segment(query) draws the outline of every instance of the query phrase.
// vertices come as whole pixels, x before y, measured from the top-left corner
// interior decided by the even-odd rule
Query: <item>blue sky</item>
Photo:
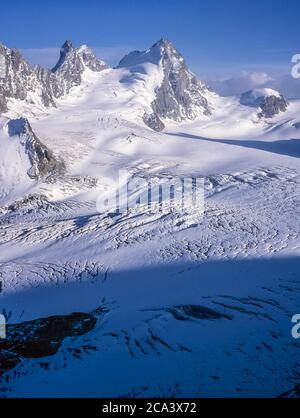
[[[66,39],[71,39],[77,47],[84,42],[94,48],[101,57],[114,64],[126,53],[133,49],[146,49],[162,36],[170,39],[183,54],[193,71],[200,75],[225,76],[243,71],[267,71],[271,73],[289,72],[291,56],[296,53],[300,53],[299,30],[300,14],[300,0],[209,0],[97,0],[51,0],[11,0],[1,7],[0,41],[10,47],[16,47],[22,50],[31,61],[38,62],[46,66],[54,65],[57,55],[57,50]]]

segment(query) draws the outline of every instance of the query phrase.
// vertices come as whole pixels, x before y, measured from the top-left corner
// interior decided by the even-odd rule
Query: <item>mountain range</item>
[[[65,42],[53,70],[30,66],[18,51],[0,46],[0,305],[7,322],[7,338],[0,341],[0,396],[142,397],[263,396],[297,395],[299,380],[299,342],[291,336],[291,317],[299,312],[300,197],[300,101],[286,98],[271,86],[247,91],[238,96],[221,97],[191,72],[182,55],[170,41],[162,38],[148,50],[128,53],[114,69],[97,58],[87,46],[74,47],[71,41]],[[204,211],[190,204],[182,210],[182,198],[175,186],[169,194],[163,193],[163,186],[187,179],[193,186],[198,179],[203,185]],[[124,212],[99,210],[98,202],[113,196],[117,179],[126,188],[133,206]],[[160,205],[154,210],[148,210],[157,194]],[[171,201],[173,206],[167,213],[160,208]],[[157,193],[149,192],[149,184],[154,184]]]

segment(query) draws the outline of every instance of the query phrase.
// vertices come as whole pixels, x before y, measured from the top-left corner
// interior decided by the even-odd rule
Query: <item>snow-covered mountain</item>
[[[299,386],[299,341],[291,337],[291,316],[300,312],[299,290],[300,216],[300,101],[290,100],[286,109],[269,117],[274,104],[265,98],[283,99],[277,92],[253,92],[242,105],[240,97],[219,97],[191,74],[182,57],[170,42],[162,40],[146,51],[130,53],[117,68],[108,68],[85,47],[74,48],[69,41],[63,47],[59,61],[53,70],[32,69],[19,57],[19,64],[14,66],[14,53],[6,49],[5,68],[11,68],[2,81],[2,96],[8,110],[2,109],[0,127],[0,307],[8,322],[7,340],[0,340],[0,396],[189,396],[278,396]],[[126,167],[126,184],[133,206],[120,213],[99,210],[98,200],[115,195],[114,183]],[[193,186],[195,180],[204,180],[204,213],[190,203],[182,210],[178,210],[178,183],[186,180]],[[172,191],[172,209],[167,213],[160,210],[171,196],[162,192],[163,185],[177,182]],[[43,91],[49,92],[49,106],[42,102]],[[152,202],[157,194],[161,203],[153,209]],[[268,105],[264,117],[259,117],[262,105]],[[156,193],[149,193],[149,183],[154,184]]]
[[[284,97],[279,92],[269,88],[262,88],[260,89],[256,89],[243,93],[241,96],[240,102],[242,105],[254,107],[258,108],[259,110],[258,116],[261,118],[271,118],[280,113],[281,112],[286,112],[288,104]]]
[[[170,119],[178,122],[188,119],[194,119],[200,115],[210,115],[212,110],[209,100],[213,93],[195,76],[191,73],[187,67],[183,57],[170,42],[162,38],[149,49],[145,51],[135,51],[124,57],[121,61],[118,68],[129,68],[134,72],[146,72],[145,65],[152,64],[157,66],[158,77],[158,82],[154,90],[154,99],[151,105],[154,114],[146,114],[144,119],[145,123],[156,130],[161,130],[164,126],[160,119]]]
[[[26,102],[29,106],[40,105],[47,107],[56,107],[56,99],[67,95],[73,86],[79,86],[82,82],[82,75],[87,69],[94,72],[100,72],[109,67],[104,62],[96,58],[92,51],[85,45],[75,49],[70,41],[66,41],[61,49],[60,56],[57,64],[52,70],[44,69],[39,66],[32,68],[17,50],[10,49],[0,44],[0,56],[4,57],[4,67],[0,76],[0,114],[14,107],[14,103],[8,104],[9,99]]]
[[[100,72],[108,68],[107,64],[97,58],[89,48],[85,45],[83,45],[79,48],[75,48],[70,41],[66,41],[61,49],[59,61],[52,70],[52,72],[55,76],[54,78],[55,82],[52,81],[52,85],[51,89],[54,96],[57,98],[68,94],[72,87],[79,86],[82,82],[82,76],[86,69],[88,69],[94,72]]]
[[[26,101],[31,104],[43,105],[44,107],[55,106],[50,87],[41,81],[33,68],[28,64],[17,50],[10,49],[0,44],[0,55],[2,58],[2,67],[0,77],[0,114],[8,110],[8,101],[11,99],[22,101]]]

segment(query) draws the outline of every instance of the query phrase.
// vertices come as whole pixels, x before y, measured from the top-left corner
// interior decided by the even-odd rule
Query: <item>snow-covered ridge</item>
[[[25,118],[15,119],[6,119],[2,118],[0,122],[0,147],[1,151],[0,162],[0,177],[1,181],[0,194],[1,203],[11,203],[16,199],[27,194],[35,185],[40,180],[44,180],[50,176],[61,174],[64,172],[64,163],[53,155],[52,151],[41,142],[33,131],[29,123]]]
[[[38,66],[33,69],[17,50],[10,49],[0,44],[0,56],[1,54],[3,67],[0,76],[0,113],[4,113],[11,108],[10,99],[22,101],[31,106],[41,106],[45,108],[54,107],[57,105],[57,99],[68,94],[72,87],[82,84],[82,76],[86,69],[96,72],[100,72],[109,67],[102,61],[97,59],[93,53],[88,47],[84,45],[79,48],[75,48],[69,40],[62,47],[59,61],[52,71]]]
[[[16,136],[20,138],[20,142],[23,147],[25,152],[28,157],[31,166],[27,173],[30,178],[37,180],[48,175],[54,174],[55,170],[63,170],[63,164],[56,159],[53,154],[37,137],[33,131],[27,119],[24,118],[9,120],[5,127],[10,138]]]
[[[195,119],[199,116],[210,116],[213,109],[213,100],[216,95],[189,70],[182,56],[170,41],[162,39],[145,51],[134,51],[122,59],[118,67],[112,71],[117,73],[121,70],[129,72],[129,76],[121,78],[120,82],[126,81],[129,89],[135,90],[137,95],[141,95],[146,98],[146,103],[140,117],[146,125],[155,130],[162,130],[168,120],[178,122]],[[7,56],[6,67],[12,66],[13,71],[8,71],[0,84],[0,100],[2,113],[15,108],[9,99],[26,102],[34,110],[35,105],[42,107],[54,107],[58,105],[58,99],[68,96],[74,87],[84,86],[84,73],[91,71],[97,74],[109,68],[104,62],[96,58],[91,49],[84,45],[78,48],[74,47],[71,41],[66,41],[61,49],[59,60],[51,71],[38,66],[33,69],[22,57],[20,53],[6,49]],[[18,65],[14,66],[14,53],[18,58]],[[145,85],[137,87],[142,79]]]
[[[136,50],[131,52],[122,59],[119,64],[117,68],[126,67],[133,67],[142,64],[147,63],[151,63],[156,65],[160,65],[165,58],[171,60],[174,66],[179,66],[184,60],[183,58],[171,43],[171,42],[163,38],[151,46],[152,47],[144,51],[138,51]]]
[[[61,49],[59,60],[52,70],[39,67],[33,68],[23,59],[19,52],[0,46],[5,64],[5,77],[0,78],[0,112],[14,118],[18,117],[43,116],[49,108],[57,107],[61,109],[62,99],[72,101],[76,97],[84,102],[90,96],[90,92],[100,90],[104,95],[114,93],[109,106],[112,113],[119,113],[121,104],[121,118],[132,119],[149,127],[155,131],[163,131],[166,126],[199,119],[206,123],[213,122],[224,107],[229,108],[233,100],[229,98],[223,99],[211,90],[189,70],[183,57],[171,42],[162,38],[146,51],[134,51],[125,56],[116,68],[111,69],[94,55],[91,49],[85,45],[75,48],[71,41],[66,41]],[[239,102],[241,106],[256,108],[256,112],[246,116],[251,124],[259,119],[269,119],[287,110],[287,103],[280,93],[268,88],[244,92]],[[230,116],[236,114],[235,121],[239,120],[240,107],[236,106],[230,112]],[[94,95],[93,100],[97,99],[101,108],[101,98]],[[108,72],[107,78],[100,76]]]

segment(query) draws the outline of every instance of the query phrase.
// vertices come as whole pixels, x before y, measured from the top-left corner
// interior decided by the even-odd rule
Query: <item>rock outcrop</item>
[[[55,106],[54,100],[51,94],[50,86],[45,85],[36,72],[28,63],[17,50],[8,48],[0,44],[1,69],[0,78],[0,113],[5,112],[7,109],[8,99],[15,99],[34,104],[42,105],[46,107]]]
[[[258,89],[252,90],[242,94],[240,99],[240,103],[246,106],[254,107],[258,109],[258,118],[271,118],[278,114],[287,110],[288,103],[282,95],[278,92],[272,89],[264,88],[262,89]]]
[[[56,174],[60,174],[64,169],[64,163],[56,158],[53,154],[37,137],[33,131],[27,119],[23,118],[18,119],[12,119],[8,121],[7,126],[9,136],[19,136],[22,144],[29,159],[31,167],[27,173],[30,178],[37,180],[44,177]]]
[[[65,338],[79,336],[83,335],[91,331],[95,326],[97,322],[97,318],[87,313],[73,313],[73,314],[62,316],[54,316],[21,323],[16,325],[8,324],[6,331],[6,338],[0,341],[0,376],[17,366],[23,359],[41,358],[53,355],[58,351]]]

